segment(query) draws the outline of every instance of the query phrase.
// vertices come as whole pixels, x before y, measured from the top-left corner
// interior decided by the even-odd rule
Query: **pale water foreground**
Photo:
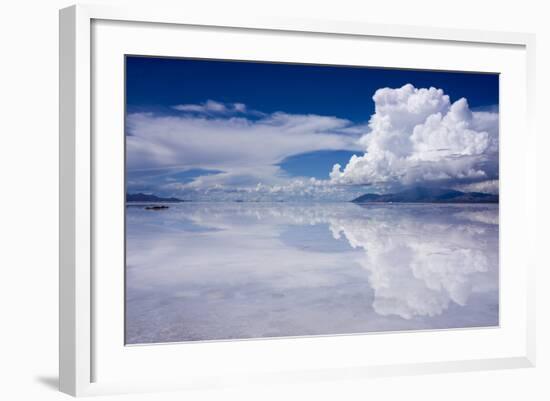
[[[126,329],[127,344],[290,336],[324,335],[407,330],[498,326],[498,205],[373,204],[362,206],[350,203],[316,204],[282,203],[189,203],[170,205],[169,209],[157,211],[144,210],[143,206],[127,206]]]

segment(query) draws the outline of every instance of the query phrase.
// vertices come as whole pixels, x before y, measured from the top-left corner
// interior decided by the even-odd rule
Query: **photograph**
[[[301,64],[297,63],[125,55],[125,189],[125,333],[125,345],[363,334],[389,332],[499,327],[499,73],[421,70],[375,66]]]

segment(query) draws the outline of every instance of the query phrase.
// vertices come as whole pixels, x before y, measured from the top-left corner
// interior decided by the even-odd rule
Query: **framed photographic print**
[[[75,395],[172,389],[192,389],[248,383],[281,382],[530,366],[534,363],[532,247],[534,212],[528,198],[534,189],[534,135],[529,125],[533,104],[533,39],[530,35],[330,22],[263,19],[235,21],[148,10],[77,6],[60,11],[61,135],[60,390]]]
[[[127,56],[126,61],[126,322],[126,344],[134,344],[363,333],[385,331],[499,326],[498,244],[498,74],[448,72],[298,64]]]

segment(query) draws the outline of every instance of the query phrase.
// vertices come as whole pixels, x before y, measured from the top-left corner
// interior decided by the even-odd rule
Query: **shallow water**
[[[151,211],[139,206],[127,207],[126,328],[127,344],[288,336],[344,334],[386,331],[498,326],[498,205],[371,204],[362,206],[350,203],[190,203],[172,204],[167,210]]]

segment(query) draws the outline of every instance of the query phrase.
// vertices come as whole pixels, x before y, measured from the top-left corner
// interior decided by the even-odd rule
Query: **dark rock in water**
[[[168,209],[169,207],[170,206],[162,205],[152,205],[150,206],[146,206],[145,209],[148,210],[159,210]]]
[[[150,194],[136,193],[138,194],[126,194],[126,202],[173,202],[171,203],[180,202],[184,202],[183,200],[173,197],[169,198],[165,198]]]
[[[499,195],[476,192],[469,192],[467,193],[450,189],[416,187],[392,194],[365,194],[351,201],[355,203],[367,203],[371,202],[388,203],[392,202],[401,203],[499,203]]]

